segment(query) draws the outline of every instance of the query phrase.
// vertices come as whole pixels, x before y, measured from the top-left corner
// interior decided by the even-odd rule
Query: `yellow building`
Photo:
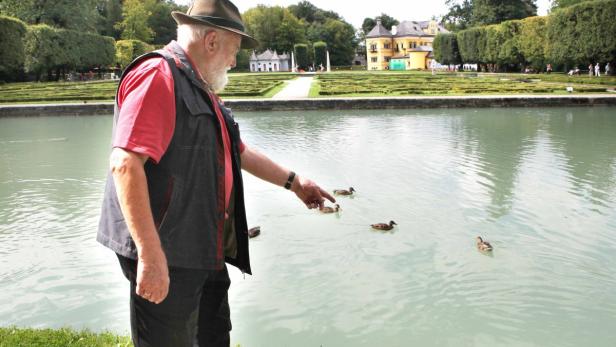
[[[382,24],[380,19],[377,19],[377,25],[366,35],[367,66],[369,70],[386,70],[390,69],[402,70],[401,62],[404,61],[404,70],[423,69],[428,69],[433,58],[432,51],[432,44],[436,34],[449,32],[435,21],[423,21],[419,22],[411,21],[403,21],[396,27],[392,27],[393,33],[386,29]],[[395,60],[395,64],[391,64],[392,59]]]

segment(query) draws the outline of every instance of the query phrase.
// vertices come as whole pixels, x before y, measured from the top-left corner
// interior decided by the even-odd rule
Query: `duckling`
[[[392,221],[389,222],[389,224],[383,223],[371,224],[371,226],[373,229],[382,230],[389,230],[393,229],[393,225],[397,225],[397,223],[392,220]]]
[[[335,207],[331,207],[327,206],[320,209],[320,212],[323,213],[327,214],[332,213],[338,212],[340,209],[340,208],[339,204],[335,204]]]
[[[343,189],[338,190],[334,190],[333,193],[336,195],[352,195],[355,190],[353,187],[351,187],[347,190],[341,190]]]
[[[248,230],[248,234],[249,238],[253,238],[259,235],[260,233],[260,226],[258,226],[256,227],[251,228]]]
[[[476,237],[477,244],[476,242],[478,250],[482,252],[490,252],[494,249],[493,248],[489,242],[485,241],[479,236]]]

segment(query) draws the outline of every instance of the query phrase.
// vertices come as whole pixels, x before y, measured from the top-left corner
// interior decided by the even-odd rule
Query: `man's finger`
[[[336,201],[335,198],[326,191],[320,188],[322,196],[326,198],[333,203],[337,202]]]

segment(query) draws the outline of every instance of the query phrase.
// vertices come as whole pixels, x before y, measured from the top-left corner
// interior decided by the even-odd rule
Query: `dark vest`
[[[169,266],[210,270],[223,269],[225,260],[246,273],[251,273],[249,258],[247,229],[239,148],[240,136],[238,124],[234,121],[230,111],[222,105],[214,94],[210,94],[190,63],[181,47],[176,42],[172,42],[164,49],[146,54],[138,58],[127,67],[122,78],[135,66],[146,59],[159,56],[167,60],[173,75],[175,92],[176,114],[175,130],[170,145],[158,164],[148,161],[145,165],[151,210]],[[109,172],[105,191],[97,241],[124,257],[137,259],[137,251],[121,212],[112,176]],[[222,112],[230,138],[234,188],[234,212],[231,216],[237,243],[237,254],[235,258],[224,258],[223,234],[225,217],[224,152],[220,125],[215,112],[216,107]],[[114,134],[119,111],[116,101],[114,120]]]

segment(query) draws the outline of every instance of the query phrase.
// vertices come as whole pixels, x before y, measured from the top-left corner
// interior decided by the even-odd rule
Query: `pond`
[[[250,242],[254,275],[244,277],[236,270],[231,270],[232,343],[244,346],[612,346],[616,338],[616,118],[614,107],[576,108],[462,109],[237,113],[244,142],[329,189],[355,187],[356,196],[338,199],[342,209],[338,214],[324,215],[307,209],[289,192],[251,177],[245,177],[249,225],[261,225],[262,234]],[[108,160],[112,117],[0,118],[0,326],[72,327],[129,334],[127,285],[112,253],[94,241]],[[369,224],[391,220],[399,224],[391,233],[371,231]],[[474,239],[480,234],[495,247],[490,256],[477,251]]]

